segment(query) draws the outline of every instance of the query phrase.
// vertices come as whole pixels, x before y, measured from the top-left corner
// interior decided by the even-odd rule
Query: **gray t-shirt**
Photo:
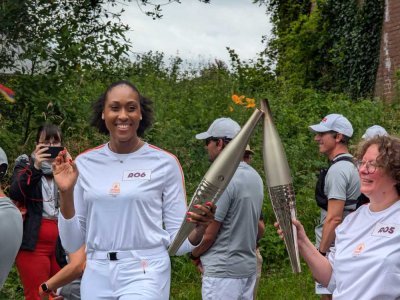
[[[207,252],[201,256],[201,261],[204,268],[204,276],[224,278],[244,278],[249,277],[256,273],[256,239],[258,228],[257,224],[260,217],[263,199],[263,183],[261,178],[257,172],[250,166],[244,162],[241,162],[231,181],[217,203],[217,208],[215,216],[215,220],[222,223],[215,242]]]
[[[20,247],[22,241],[23,225],[22,217],[20,212],[8,197],[0,197],[0,239],[1,243],[0,250],[0,290],[7,278],[9,272],[14,262],[16,256]]]
[[[328,199],[334,199],[346,201],[344,211],[343,218],[347,216],[351,212],[355,210],[356,206],[355,201],[348,201],[351,200],[356,200],[360,195],[360,181],[358,171],[354,164],[349,161],[342,160],[332,165],[329,169],[325,179],[325,185],[324,192]],[[322,229],[327,215],[327,211],[321,208],[320,219],[319,224],[315,227],[316,241],[316,247],[319,247],[322,235]],[[345,156],[352,157],[350,154],[343,154],[336,157],[335,159]]]

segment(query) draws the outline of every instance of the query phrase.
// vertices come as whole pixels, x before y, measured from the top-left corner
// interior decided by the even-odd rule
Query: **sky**
[[[271,25],[265,12],[265,6],[254,5],[251,0],[211,0],[211,4],[205,4],[195,0],[181,0],[182,4],[176,3],[162,6],[162,19],[154,20],[143,13],[135,2],[123,6],[126,11],[122,14],[122,21],[130,26],[131,30],[127,35],[133,44],[133,52],[138,53],[144,53],[150,50],[164,52],[166,56],[178,56],[188,62],[211,61],[218,59],[229,62],[229,55],[226,47],[233,48],[242,60],[255,58],[257,53],[265,48],[261,41],[263,35],[270,36]],[[164,3],[161,1],[152,1],[156,3]],[[147,10],[147,6],[142,8]]]

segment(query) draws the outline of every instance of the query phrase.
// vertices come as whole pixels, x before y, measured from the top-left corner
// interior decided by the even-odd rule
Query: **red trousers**
[[[55,252],[58,233],[57,220],[42,219],[42,221],[35,250],[33,251],[20,250],[16,258],[16,264],[24,290],[24,295],[26,300],[40,300],[38,290],[40,285],[59,271],[60,267],[56,261]]]

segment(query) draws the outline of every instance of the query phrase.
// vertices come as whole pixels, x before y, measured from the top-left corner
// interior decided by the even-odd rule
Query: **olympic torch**
[[[284,239],[289,256],[293,272],[297,273],[301,272],[299,254],[297,240],[297,232],[296,228],[292,223],[292,219],[296,217],[296,204],[294,191],[288,163],[282,143],[272,119],[271,111],[267,99],[261,101],[261,109],[264,113],[264,126],[263,131],[264,137],[263,156],[266,179],[270,197],[275,215],[284,234]]]
[[[262,111],[256,108],[253,113],[237,135],[224,149],[218,156],[204,176],[196,190],[189,204],[188,212],[200,213],[201,211],[195,208],[194,205],[199,204],[203,204],[208,201],[216,203],[232,178],[242,158],[250,137],[254,129],[263,113]],[[175,255],[177,251],[184,241],[195,227],[195,224],[187,222],[185,218],[176,236],[168,250],[170,256]]]

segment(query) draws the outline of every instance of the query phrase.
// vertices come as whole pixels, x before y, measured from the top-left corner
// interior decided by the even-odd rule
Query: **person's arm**
[[[264,219],[260,219],[258,222],[258,228],[257,237],[257,241],[258,241],[263,237],[265,230],[265,224],[263,220]]]
[[[53,172],[54,178],[59,190],[60,196],[60,210],[59,223],[58,221],[59,232],[64,248],[70,253],[76,252],[85,242],[86,224],[87,206],[83,198],[83,190],[78,181],[77,184],[78,174],[78,170],[76,164],[72,160],[67,151],[63,150],[56,158],[53,164]]]
[[[201,242],[197,247],[192,250],[192,257],[199,257],[209,249],[214,243],[218,234],[221,224],[220,222],[214,220],[207,228],[204,234],[203,238]]]
[[[50,290],[55,291],[59,288],[67,284],[80,277],[83,273],[85,267],[86,259],[85,248],[84,244],[79,250],[75,252],[68,255],[69,259],[69,263],[52,277],[45,282]]]
[[[195,205],[194,207],[201,211],[198,214],[190,212],[190,216],[187,217],[189,221],[196,224],[196,226],[189,235],[188,238],[189,242],[196,247],[202,240],[207,229],[214,220],[214,214],[216,210],[216,206],[211,202],[207,202],[203,205]]]
[[[54,179],[58,187],[61,199],[60,204],[60,211],[62,215],[65,219],[70,219],[75,216],[74,197],[74,188],[78,178],[78,170],[76,165],[67,151],[63,149],[55,159],[53,163],[53,171]]]
[[[165,224],[165,228],[170,236],[170,240],[173,241],[181,226],[184,217],[185,218],[196,225],[193,231],[189,234],[188,238],[178,250],[176,255],[181,255],[190,251],[200,242],[209,223],[214,219],[215,205],[211,203],[207,203],[196,207],[203,215],[192,213],[186,215],[187,208],[183,173],[178,161],[175,157],[166,167],[165,184],[162,194],[162,207],[163,223]]]
[[[345,201],[341,200],[333,199],[328,199],[328,206],[327,215],[323,227],[322,232],[322,236],[321,241],[319,247],[319,251],[322,253],[326,253],[335,239],[335,230],[338,225],[342,222],[343,218],[343,214]]]
[[[327,258],[320,254],[313,244],[309,239],[306,234],[304,228],[301,223],[297,220],[291,220],[297,229],[297,238],[299,250],[300,254],[306,262],[310,269],[316,281],[320,283],[324,286],[328,286],[332,275],[332,267]],[[279,227],[279,223],[275,223],[275,225],[278,229],[278,233],[283,240],[283,231]]]
[[[209,249],[214,243],[216,239],[220,229],[229,209],[231,204],[231,200],[233,197],[234,188],[234,184],[230,183],[220,197],[217,203],[217,208],[215,214],[215,220],[213,220],[207,229],[203,238],[203,241],[196,248],[192,250],[192,258],[199,257]]]
[[[9,194],[11,199],[16,201],[23,202],[32,198],[31,194],[39,183],[43,175],[43,173],[40,169],[36,169],[33,164],[29,161],[29,157],[26,155],[22,155],[17,158],[16,162],[11,179],[10,194]]]

